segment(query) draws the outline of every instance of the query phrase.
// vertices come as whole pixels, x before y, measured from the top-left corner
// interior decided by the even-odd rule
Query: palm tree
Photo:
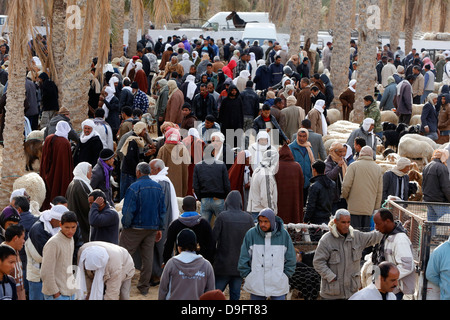
[[[318,32],[320,28],[321,16],[321,11],[322,7],[321,4],[321,0],[306,0],[306,6],[307,10],[304,15],[305,23],[305,29],[304,38],[305,44],[309,38],[311,43],[318,44]]]
[[[199,24],[200,12],[200,1],[198,0],[190,0],[190,21],[191,25],[197,25]]]
[[[406,0],[405,7],[404,21],[405,37],[405,54],[411,51],[413,44],[413,39],[416,27],[421,25],[422,19],[422,13],[421,15],[423,5],[423,1],[413,0]]]
[[[124,28],[125,4],[125,0],[113,0],[113,5],[112,20],[114,21],[113,25],[112,48],[112,57],[123,57],[123,42]]]
[[[289,56],[298,55],[300,51],[301,38],[302,30],[302,21],[303,21],[302,17],[301,12],[303,12],[303,0],[291,0],[290,5],[289,12],[293,13],[290,24],[290,28],[289,51]]]
[[[338,101],[338,95],[348,87],[348,78],[350,59],[350,51],[349,51],[351,36],[351,22],[348,18],[348,12],[351,12],[352,2],[347,0],[336,0],[335,22],[333,32],[333,52],[331,60],[331,80],[334,86],[335,100]]]
[[[353,121],[360,124],[364,118],[364,109],[363,98],[368,95],[373,95],[376,82],[376,72],[369,72],[369,70],[375,70],[376,64],[376,58],[378,34],[378,29],[369,22],[370,17],[367,11],[368,7],[372,5],[379,6],[379,0],[366,0],[359,2],[359,24],[358,29],[359,33],[358,50],[358,69],[365,71],[358,73],[358,79],[354,109]]]
[[[402,0],[392,0],[391,7],[391,13],[389,25],[390,29],[390,43],[392,50],[396,50],[396,49],[399,45],[399,40],[400,36],[401,28],[399,21],[399,18],[402,14]]]
[[[27,62],[30,58],[27,44],[29,39],[28,35],[33,33],[31,29],[33,25],[32,18],[33,14],[31,0],[10,0],[8,3],[9,28],[11,32],[10,64],[8,72],[9,72],[5,119],[5,127],[3,132],[4,144],[3,156],[1,174],[1,195],[2,207],[9,205],[8,200],[13,188],[13,184],[16,179],[24,174],[25,170],[24,141],[24,118],[25,80],[27,69]]]

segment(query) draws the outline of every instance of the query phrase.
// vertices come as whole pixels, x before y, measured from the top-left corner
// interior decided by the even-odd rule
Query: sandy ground
[[[130,293],[130,300],[158,300],[158,294],[159,286],[151,287],[148,294],[145,296],[142,295],[137,288],[137,285],[140,273],[137,269],[132,281]],[[248,300],[250,299],[250,295],[246,292],[242,290],[241,293],[241,300]],[[228,286],[224,293],[228,300],[229,299]]]

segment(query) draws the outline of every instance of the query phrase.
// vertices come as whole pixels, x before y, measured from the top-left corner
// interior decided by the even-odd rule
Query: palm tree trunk
[[[439,22],[440,20],[439,27],[439,32],[443,33],[444,32],[445,32],[446,23],[447,19],[448,3],[447,1],[441,1],[440,8],[440,17]]]
[[[123,47],[124,25],[125,4],[125,0],[114,0],[113,9],[114,7],[113,15],[115,23],[115,29],[116,33],[113,38],[112,49],[112,58],[119,57],[123,57]]]
[[[128,43],[129,41],[127,55],[130,58],[136,55],[137,49],[137,23],[135,18],[134,17],[134,12],[135,8],[131,7],[130,9],[128,21],[129,21],[128,28],[129,34],[129,36]]]
[[[335,101],[338,101],[338,95],[348,87],[348,78],[350,59],[350,53],[349,49],[351,37],[351,24],[347,13],[351,11],[352,2],[347,0],[336,0],[335,26],[333,32],[333,48],[331,62],[331,80],[334,87],[335,97]]]
[[[197,25],[199,24],[200,10],[200,0],[190,0],[190,24],[193,25]]]
[[[405,15],[405,53],[409,53],[411,51],[413,44],[414,31],[415,27],[416,20],[414,15],[415,11],[414,9],[416,0],[406,0]]]
[[[341,2],[343,1],[335,0],[331,0],[329,5],[328,18],[328,28],[333,30],[335,25],[336,12],[336,8],[337,2]]]
[[[9,3],[9,26],[11,33],[11,41],[10,62],[7,95],[5,118],[5,126],[3,132],[4,147],[3,154],[1,174],[1,203],[2,207],[6,207],[9,203],[9,199],[13,188],[14,181],[25,173],[24,134],[24,103],[26,96],[25,83],[25,79],[27,68],[28,53],[27,49],[28,35],[31,30],[32,24],[32,13],[30,0],[11,0]]]
[[[292,15],[292,19],[290,25],[290,31],[289,50],[288,54],[290,56],[294,55],[298,55],[300,51],[302,24],[302,18],[301,14],[302,10],[302,0],[293,0],[290,2],[290,6],[289,10]]]
[[[359,33],[358,52],[358,70],[375,70],[376,66],[376,57],[378,34],[378,29],[371,24],[368,24],[370,17],[367,11],[368,7],[372,5],[379,6],[379,0],[367,0],[359,2],[359,24],[358,29]],[[376,82],[376,78],[373,72],[360,72],[358,75],[358,79],[354,109],[353,122],[360,123],[364,120],[364,109],[363,98],[368,95],[374,96],[374,89]]]
[[[52,46],[52,50],[55,67],[56,71],[56,75],[54,75],[54,81],[60,91],[61,89],[61,80],[62,74],[64,70],[64,55],[66,39],[66,4],[64,0],[54,0],[53,7]],[[61,94],[59,100],[61,107]]]
[[[321,17],[321,0],[307,0],[305,4],[306,10],[304,10],[305,30],[304,36],[305,44],[308,38],[312,44],[318,44],[318,32],[320,28],[320,21],[319,17]]]
[[[390,28],[390,43],[392,50],[396,50],[396,49],[399,45],[399,41],[401,29],[399,21],[399,17],[401,17],[402,13],[402,0],[392,0],[391,9],[391,14],[389,26]]]

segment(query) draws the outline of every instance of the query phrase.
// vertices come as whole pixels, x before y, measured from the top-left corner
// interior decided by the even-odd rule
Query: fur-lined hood
[[[334,219],[330,219],[330,221],[328,224],[329,230],[331,233],[335,238],[340,238],[338,237],[342,235],[338,232],[336,225],[334,221]],[[349,233],[352,238],[354,237],[354,230],[352,226],[349,226]]]

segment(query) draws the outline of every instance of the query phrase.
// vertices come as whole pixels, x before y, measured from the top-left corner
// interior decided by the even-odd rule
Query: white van
[[[218,31],[225,30],[234,30],[236,29],[233,23],[233,20],[225,20],[231,13],[230,11],[226,12],[220,12],[216,14],[207,21],[201,28]],[[269,14],[266,12],[237,12],[237,15],[247,23],[252,23],[256,22],[261,23],[268,23],[270,22],[269,18]]]
[[[247,42],[251,45],[256,40],[258,40],[260,46],[263,44],[264,40],[272,40],[273,42],[277,41],[277,32],[275,24],[271,23],[247,23],[243,33],[242,40],[247,43]]]

